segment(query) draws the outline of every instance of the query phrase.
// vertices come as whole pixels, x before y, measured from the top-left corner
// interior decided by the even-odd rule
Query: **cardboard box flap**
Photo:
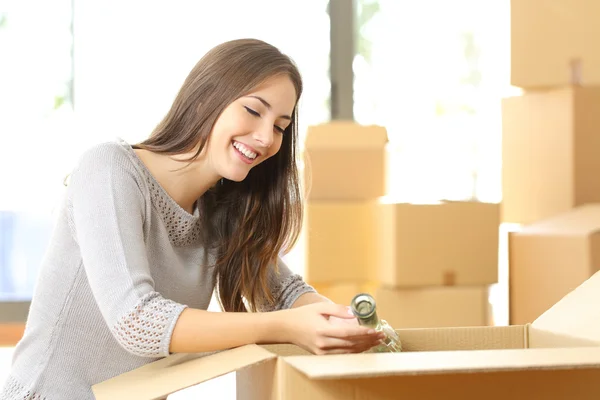
[[[531,325],[529,331],[529,337],[530,347],[559,347],[600,345],[600,272],[596,272],[582,284],[564,297],[553,306],[537,318]]]
[[[518,233],[520,235],[534,234],[557,235],[588,235],[600,231],[600,204],[586,204],[572,209],[567,212],[539,221],[523,227]]]
[[[565,370],[579,368],[600,368],[600,347],[580,348],[522,349],[465,351],[458,353],[454,351],[363,354],[333,355],[321,356],[317,359],[310,356],[294,356],[284,358],[285,362],[312,379],[349,379],[409,375],[491,372],[529,370]]]
[[[452,327],[440,328],[398,329],[396,330],[401,339],[402,343],[403,352],[420,351],[480,350],[503,349],[523,349],[527,347],[527,326],[523,325],[514,325],[512,326],[491,326],[469,327]]]
[[[95,385],[92,388],[97,400],[114,400],[125,399],[129,400],[144,399],[161,399],[175,392],[209,380],[277,357],[278,356],[257,345],[249,345],[215,353],[187,354],[175,354]]]
[[[309,151],[313,149],[331,149],[335,150],[350,149],[384,149],[388,142],[388,137],[386,129],[382,126],[372,125],[367,126],[358,124],[351,121],[335,121],[309,127],[306,136],[306,147]]]

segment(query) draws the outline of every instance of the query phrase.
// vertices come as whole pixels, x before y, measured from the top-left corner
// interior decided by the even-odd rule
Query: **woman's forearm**
[[[262,313],[250,313],[212,312],[190,308],[186,308],[180,315],[173,332],[170,345],[170,353],[186,353],[207,352],[231,348],[253,343],[288,343],[292,341],[285,315],[286,310]],[[320,302],[332,302],[327,298],[316,293],[304,293],[293,303],[292,308]]]
[[[279,311],[267,313],[251,313],[211,312],[197,309],[187,308],[180,315],[173,332],[170,345],[170,353],[190,353],[216,351],[253,343],[280,343],[289,342],[288,334],[283,311]]]
[[[325,297],[317,293],[309,292],[310,293],[305,293],[298,297],[298,299],[293,303],[292,308],[294,308],[304,306],[310,304],[321,302],[332,302],[332,301]]]

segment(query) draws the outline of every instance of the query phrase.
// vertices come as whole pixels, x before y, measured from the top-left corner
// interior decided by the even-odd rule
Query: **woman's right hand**
[[[348,307],[337,304],[319,302],[283,311],[281,315],[284,320],[284,327],[288,341],[318,355],[331,354],[356,353],[363,352],[381,343],[385,335],[370,328],[355,324],[335,323],[330,317],[349,320],[355,319]]]

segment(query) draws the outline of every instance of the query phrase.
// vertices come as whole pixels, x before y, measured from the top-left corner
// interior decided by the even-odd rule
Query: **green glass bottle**
[[[402,352],[401,340],[395,330],[384,320],[379,318],[376,311],[376,303],[374,298],[370,295],[366,293],[359,293],[351,300],[351,308],[353,313],[357,318],[360,325],[369,327],[385,334],[384,344],[375,347],[370,350],[370,352]]]

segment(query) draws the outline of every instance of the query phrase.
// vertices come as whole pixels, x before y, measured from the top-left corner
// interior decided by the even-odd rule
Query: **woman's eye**
[[[260,113],[247,106],[244,106],[245,110],[250,114],[253,116],[257,117],[261,117]],[[275,124],[274,128],[276,131],[280,133],[284,133],[286,129],[276,125]]]
[[[254,110],[246,106],[244,106],[244,107],[248,113],[249,113],[254,116],[259,117],[260,117],[260,114]]]

